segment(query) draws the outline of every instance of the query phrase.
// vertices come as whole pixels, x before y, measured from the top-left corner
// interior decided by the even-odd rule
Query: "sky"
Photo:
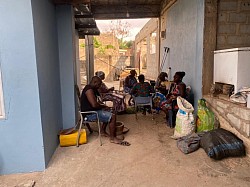
[[[123,19],[123,21],[125,21],[129,23],[130,25],[130,36],[123,39],[128,41],[130,40],[134,40],[136,35],[143,27],[149,20],[150,19]],[[111,21],[112,20],[96,20],[97,25],[101,32],[103,32],[107,30],[110,25]]]

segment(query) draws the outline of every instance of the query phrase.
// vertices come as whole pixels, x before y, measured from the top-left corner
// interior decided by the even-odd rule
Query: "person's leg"
[[[131,94],[130,97],[128,101],[128,105],[131,106],[132,106],[131,102],[132,96]]]
[[[99,111],[95,111],[97,112],[99,117],[99,121],[102,123],[100,127],[101,134],[108,137],[110,135],[106,132],[106,128],[111,117],[108,116],[112,116],[108,113],[111,113],[106,111],[100,110]],[[97,121],[97,115],[95,114],[91,114],[86,116],[88,118],[85,120],[90,121]],[[86,125],[90,132],[91,133],[93,132],[91,128],[87,122]]]
[[[116,138],[116,115],[114,114],[113,113],[109,123],[110,138],[110,140],[114,140],[115,142]]]
[[[109,123],[109,132],[110,142],[113,143],[114,143],[126,146],[131,145],[128,142],[120,140],[116,138],[116,115],[111,113],[111,112],[106,111],[102,110],[99,110],[98,112],[97,110],[99,118],[101,122],[105,122],[104,123],[102,127],[102,129],[104,132],[106,127],[105,124]]]
[[[86,127],[88,128],[90,134],[94,133],[93,132],[92,128],[90,127],[89,123],[86,123]]]
[[[147,112],[150,114],[152,113],[151,107],[152,106],[148,105],[146,106],[145,107]]]
[[[129,142],[121,140],[116,137],[116,116],[117,115],[113,114],[110,120],[109,126],[110,134],[110,142],[113,143],[119,144],[125,146],[129,146],[130,144]]]
[[[145,115],[146,115],[146,106],[143,106],[142,111],[143,109],[142,114]]]
[[[160,108],[162,109],[161,110],[167,115],[168,113],[168,111],[166,107],[164,106]]]
[[[106,128],[108,124],[109,123],[103,122],[101,126],[101,132],[102,136],[109,137],[109,135],[106,131]]]

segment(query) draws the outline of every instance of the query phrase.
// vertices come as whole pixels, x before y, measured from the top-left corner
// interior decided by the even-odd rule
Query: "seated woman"
[[[168,74],[165,72],[161,72],[158,77],[156,81],[155,89],[157,93],[158,92],[159,92],[163,94],[163,95],[167,95],[170,84],[170,82],[168,82]]]
[[[168,81],[168,74],[165,72],[161,72],[158,77],[156,81],[156,83],[155,87],[156,93],[153,99],[154,108],[156,109],[156,113],[159,113],[160,109],[161,103],[166,100],[166,95],[168,94],[171,83],[171,82]]]
[[[131,70],[130,72],[130,76],[129,74],[125,79],[124,84],[124,92],[126,93],[130,93],[132,88],[133,88],[133,86],[137,83],[136,74],[137,74],[135,70]],[[129,105],[133,105],[131,103],[132,97],[133,96],[131,96],[128,102]]]
[[[119,94],[112,92],[114,91],[114,87],[108,88],[102,81],[100,88],[99,87],[98,91],[101,95],[102,100],[105,101],[112,101],[113,103],[114,114],[115,113],[117,113],[125,111],[126,107],[126,105],[124,101],[124,95]],[[94,74],[97,76],[103,81],[105,78],[105,73],[101,71],[98,71]]]
[[[136,97],[138,96],[142,97],[146,97],[150,96],[150,92],[151,93],[154,91],[152,87],[148,82],[144,82],[145,80],[145,76],[142,74],[138,76],[139,82],[140,83],[136,83],[131,90],[131,92],[130,93]],[[148,108],[148,112],[151,113],[151,108],[149,107],[144,107],[143,112],[144,116],[146,113],[146,108]]]
[[[182,82],[183,77],[185,76],[185,72],[176,72],[174,76],[174,82],[172,85],[171,83],[170,92],[166,97],[166,101],[162,102],[161,107],[161,108],[168,116],[168,111],[171,110],[178,110],[178,108],[176,100],[178,96],[180,96],[184,98],[186,98],[186,87],[185,83]],[[172,125],[169,126],[173,127]]]

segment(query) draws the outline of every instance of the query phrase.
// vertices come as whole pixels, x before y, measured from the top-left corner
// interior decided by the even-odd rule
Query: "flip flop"
[[[130,143],[126,141],[123,141],[119,143],[119,145],[126,146],[130,146],[131,144]]]
[[[124,146],[130,146],[131,144],[130,143],[126,141],[116,142],[112,140],[110,140],[110,142],[116,144]]]

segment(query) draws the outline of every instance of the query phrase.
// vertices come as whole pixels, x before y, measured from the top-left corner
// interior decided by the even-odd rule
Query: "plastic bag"
[[[220,128],[219,129],[213,130],[205,133],[201,138],[200,144],[210,158],[212,158],[218,160],[228,157],[244,156],[246,154],[245,152],[245,148],[242,140],[240,139],[232,133],[224,129]]]
[[[195,130],[194,118],[193,113],[194,109],[192,105],[186,100],[183,98],[179,96],[178,98],[177,96],[177,102],[179,109],[176,116],[176,123],[174,135],[173,134],[172,138],[176,139],[190,134],[194,132]]]
[[[214,114],[206,105],[206,101],[205,99],[202,99],[198,100],[198,108],[196,124],[197,124],[197,132],[201,132],[204,131],[206,132],[214,129],[214,125],[215,119]]]
[[[194,109],[191,103],[190,103],[185,99],[179,96],[177,98],[177,102],[178,108],[187,113],[191,113],[195,110]]]
[[[239,92],[230,96],[230,100],[235,102],[245,104],[247,101],[247,96],[243,93]]]
[[[193,152],[197,150],[198,148],[199,150],[200,144],[200,138],[197,134],[193,133],[193,134],[179,138],[177,141],[177,146],[183,153],[188,154]]]

